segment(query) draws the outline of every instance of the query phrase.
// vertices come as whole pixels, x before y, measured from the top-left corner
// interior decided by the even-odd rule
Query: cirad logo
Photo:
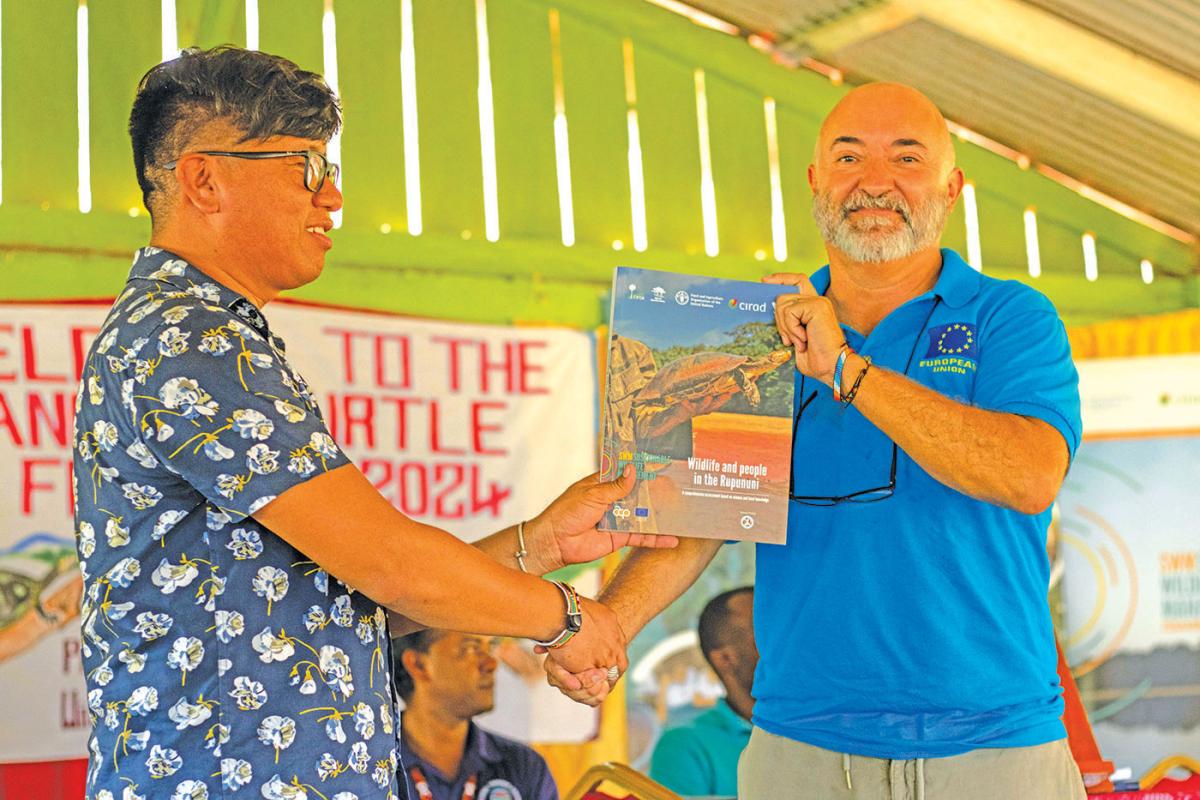
[[[740,301],[735,298],[731,298],[729,302],[729,307],[745,311],[766,312],[768,307],[766,302],[756,303]]]
[[[619,505],[614,505],[612,512],[615,519],[628,519],[631,515],[630,510]]]

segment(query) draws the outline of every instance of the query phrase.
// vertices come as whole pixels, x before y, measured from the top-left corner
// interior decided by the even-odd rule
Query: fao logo
[[[748,530],[752,529],[755,523],[753,516],[749,514],[745,514],[740,519],[740,524],[743,529]]]
[[[681,290],[676,292],[675,296],[675,301],[680,305],[687,305],[690,299],[688,292]]]
[[[619,505],[614,505],[612,512],[615,519],[628,519],[631,515],[630,510]]]

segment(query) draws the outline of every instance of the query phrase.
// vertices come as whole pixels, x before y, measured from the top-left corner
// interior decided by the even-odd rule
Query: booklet
[[[600,530],[743,540],[782,544],[786,539],[794,389],[792,348],[783,346],[774,322],[774,298],[794,290],[788,286],[686,275],[619,266],[613,281],[606,388],[602,404],[601,470],[611,480],[632,462],[638,481],[631,495],[612,506],[598,526]]]

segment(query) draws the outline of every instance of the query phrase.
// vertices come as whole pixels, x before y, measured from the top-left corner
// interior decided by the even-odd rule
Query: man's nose
[[[319,191],[314,194],[313,201],[314,205],[320,208],[324,208],[330,211],[337,211],[341,209],[343,205],[343,196],[338,186],[331,180],[326,180]]]
[[[894,178],[888,164],[884,160],[875,158],[868,158],[864,160],[859,181],[859,188],[871,195],[877,197],[883,195],[895,187]]]

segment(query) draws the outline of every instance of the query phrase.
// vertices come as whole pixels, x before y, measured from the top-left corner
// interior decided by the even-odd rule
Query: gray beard
[[[846,254],[851,260],[860,263],[879,263],[906,258],[935,244],[939,239],[949,212],[949,205],[941,198],[933,197],[912,211],[902,198],[889,196],[875,197],[856,190],[838,207],[826,191],[815,196],[812,208],[813,217],[824,241]],[[879,208],[899,211],[904,225],[889,231],[890,221],[869,219],[856,222],[849,218],[850,211],[860,208]]]

